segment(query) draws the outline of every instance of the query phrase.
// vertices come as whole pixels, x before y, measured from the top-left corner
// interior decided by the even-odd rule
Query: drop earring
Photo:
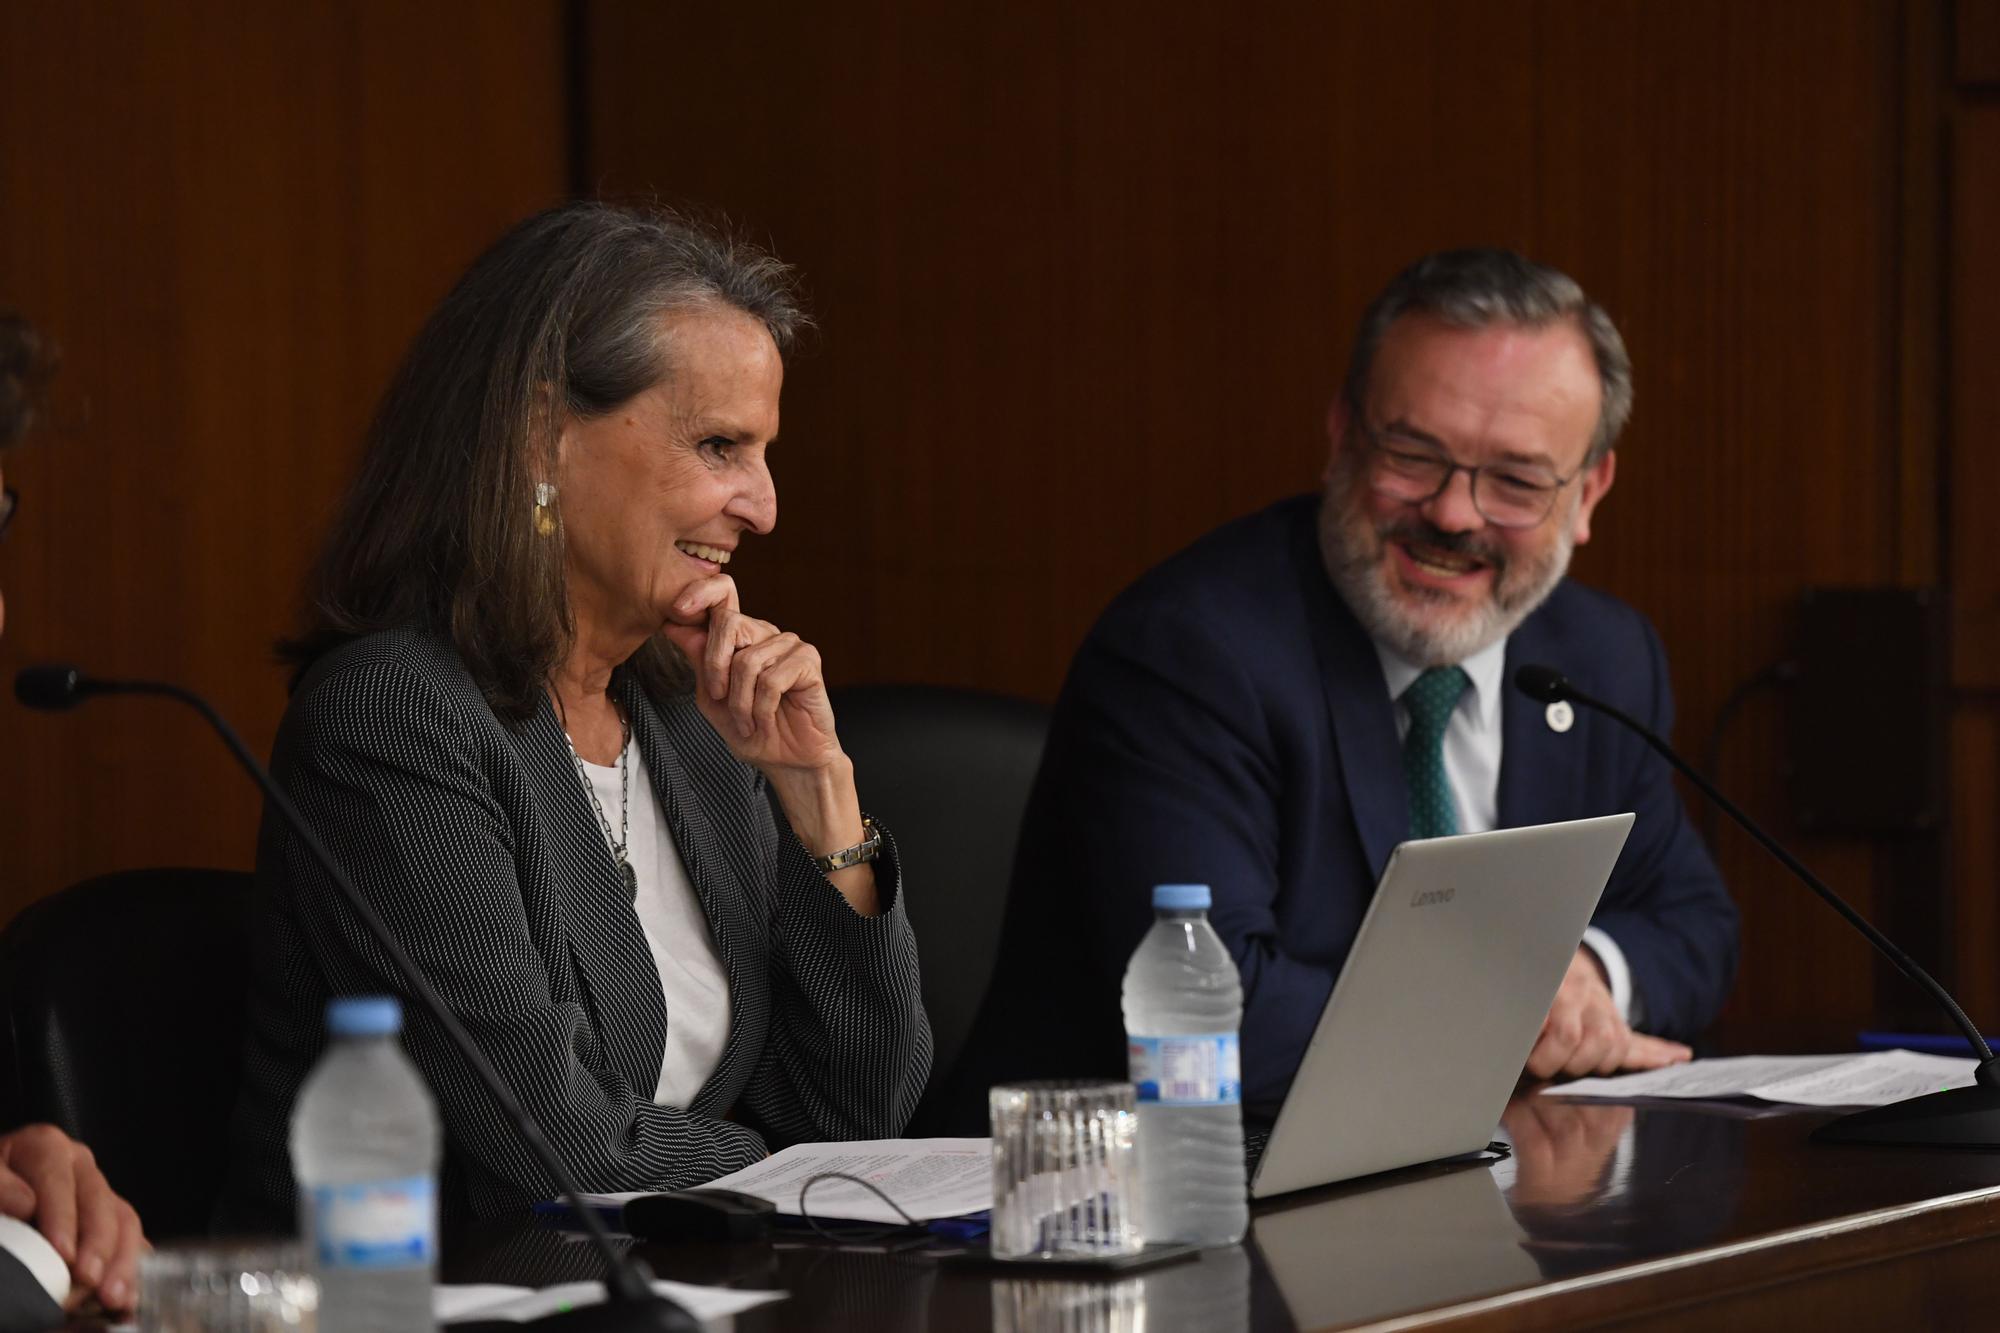
[[[556,494],[556,487],[550,482],[537,482],[535,489],[534,521],[536,533],[543,538],[553,536],[556,526],[556,519],[552,504]]]

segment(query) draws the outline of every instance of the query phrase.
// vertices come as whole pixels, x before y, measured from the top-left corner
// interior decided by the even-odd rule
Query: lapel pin
[[[1545,713],[1545,719],[1549,728],[1556,733],[1567,733],[1574,725],[1575,715],[1571,704],[1563,699],[1548,704]]]

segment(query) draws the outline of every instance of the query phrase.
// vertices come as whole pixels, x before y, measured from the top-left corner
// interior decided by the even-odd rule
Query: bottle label
[[[382,1269],[428,1266],[435,1261],[435,1184],[429,1176],[414,1176],[402,1179],[355,1184],[311,1187],[310,1206],[317,1261],[323,1268]]]
[[[1241,1096],[1239,1041],[1236,1033],[1189,1036],[1128,1036],[1129,1071],[1139,1103],[1180,1106],[1211,1106],[1240,1104]]]

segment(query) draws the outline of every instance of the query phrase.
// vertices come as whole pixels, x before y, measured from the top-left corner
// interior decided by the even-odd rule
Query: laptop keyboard
[[[1246,1171],[1246,1181],[1254,1180],[1260,1162],[1270,1138],[1270,1129],[1263,1127],[1251,1127],[1244,1131],[1244,1147]]]

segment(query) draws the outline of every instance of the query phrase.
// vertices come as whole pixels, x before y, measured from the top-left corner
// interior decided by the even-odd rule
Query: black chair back
[[[229,1119],[240,1076],[249,975],[248,928],[253,874],[205,869],[146,869],[99,876],[32,904],[0,931],[0,996],[4,996],[4,1053],[0,1053],[0,1115],[8,1126],[39,1120],[54,1123],[90,1147],[111,1184],[138,1209],[150,1239],[203,1234],[224,1172]]]
[[[840,739],[854,762],[862,806],[893,832],[912,891],[904,904],[919,941],[924,999],[936,1044],[929,1089],[907,1132],[928,1134],[993,972],[1022,815],[1045,745],[1049,712],[1037,704],[1005,696],[946,687],[877,685],[838,689],[832,696]]]

